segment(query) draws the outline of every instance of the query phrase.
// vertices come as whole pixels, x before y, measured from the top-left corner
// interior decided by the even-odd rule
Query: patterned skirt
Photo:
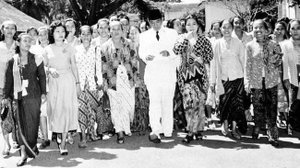
[[[78,99],[79,107],[79,113],[78,117],[79,126],[81,130],[81,132],[83,132],[87,131],[88,135],[90,135],[92,138],[97,136],[94,134],[96,133],[95,130],[94,126],[95,126],[97,115],[100,104],[100,100],[103,94],[104,93],[97,90],[90,90],[86,89],[79,95]]]
[[[15,123],[13,118],[14,116],[13,111],[11,106],[9,106],[9,110],[5,119],[3,120],[2,121],[0,117],[1,123],[0,121],[1,125],[2,133],[4,135],[6,135],[10,133],[15,132]],[[3,97],[1,93],[2,91],[1,89],[0,92],[0,102],[2,102]],[[0,103],[0,111],[2,111],[2,103]]]
[[[231,81],[223,81],[223,84],[225,92],[224,94],[220,96],[220,106],[219,104],[220,112],[220,117],[222,124],[226,119],[230,125],[231,121],[235,121],[236,122],[240,132],[244,134],[245,132],[246,134],[247,127],[247,123],[245,115],[245,108],[244,99],[245,95],[244,88],[243,78],[241,78]]]
[[[199,131],[203,131],[204,130],[205,122],[205,107],[206,93],[204,93],[203,89],[199,88],[201,87],[200,81],[194,80],[185,84],[183,88],[181,89],[183,97],[183,106],[184,108],[185,116],[187,123],[187,129],[189,132],[196,133]]]
[[[146,132],[149,126],[149,114],[148,116],[149,110],[149,94],[147,90],[145,85],[138,87],[135,90],[135,109],[133,122],[131,126],[131,130],[134,132],[138,132],[142,133],[142,134]]]
[[[174,98],[173,102],[174,106],[174,126],[175,130],[182,129],[186,128],[187,124],[184,111],[183,104],[183,100],[182,95],[180,91],[178,83],[176,85]]]
[[[288,113],[289,110],[288,97],[286,93],[287,93],[284,88],[281,82],[278,85],[278,112],[283,112]]]

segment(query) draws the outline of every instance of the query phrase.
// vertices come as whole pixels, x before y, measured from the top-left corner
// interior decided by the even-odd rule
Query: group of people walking
[[[49,27],[31,28],[17,36],[17,25],[12,21],[3,22],[1,28],[0,57],[0,90],[1,110],[1,126],[5,141],[4,155],[8,155],[11,148],[8,136],[13,131],[13,139],[20,148],[21,158],[17,165],[21,166],[26,163],[28,157],[36,157],[39,152],[37,145],[39,126],[42,134],[42,142],[39,148],[43,149],[50,145],[48,129],[52,132],[52,138],[57,144],[61,155],[68,155],[67,143],[74,144],[73,137],[77,131],[80,136],[79,148],[86,148],[89,140],[109,139],[112,134],[117,134],[117,143],[124,144],[126,136],[131,136],[134,131],[143,136],[151,127],[149,140],[154,143],[160,143],[162,137],[171,138],[176,120],[186,120],[181,122],[187,133],[182,143],[189,143],[195,139],[201,139],[207,118],[210,119],[212,109],[219,111],[223,134],[228,135],[230,131],[233,138],[239,140],[247,131],[247,116],[252,103],[255,123],[251,137],[257,139],[262,128],[266,128],[269,142],[277,148],[279,135],[277,124],[278,112],[282,112],[288,121],[289,106],[299,102],[300,38],[300,21],[292,20],[288,23],[279,20],[275,25],[274,33],[270,32],[273,26],[262,19],[253,20],[253,32],[244,32],[244,20],[238,16],[211,24],[210,37],[206,37],[203,23],[194,14],[186,16],[182,21],[178,19],[172,20],[164,27],[162,14],[157,8],[149,11],[147,20],[139,25],[130,25],[130,19],[125,15],[113,16],[109,19],[101,18],[95,26],[84,25],[79,28],[76,21],[72,19],[54,21]],[[181,108],[184,113],[176,114],[176,108]],[[292,126],[287,123],[287,128],[292,134]]]

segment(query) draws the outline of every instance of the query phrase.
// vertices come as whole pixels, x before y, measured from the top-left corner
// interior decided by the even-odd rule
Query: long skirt
[[[281,112],[288,113],[289,110],[288,97],[285,90],[283,85],[281,81],[278,85],[278,112]]]
[[[105,91],[102,97],[101,97],[99,106],[98,106],[96,111],[97,111],[96,115],[97,129],[97,133],[98,135],[114,131],[111,115],[110,101],[107,93]]]
[[[41,99],[39,98],[24,98],[20,100],[15,100],[13,103],[13,110],[14,110],[16,114],[17,134],[17,140],[19,145],[23,145],[25,146],[25,150],[28,156],[33,158],[36,157],[37,153],[38,150],[36,145],[37,145],[38,132],[40,120],[40,115]]]
[[[271,140],[277,140],[278,138],[278,130],[276,122],[277,120],[277,101],[278,99],[277,86],[275,86],[271,88],[266,89],[264,79],[263,82],[263,88],[261,89],[251,89],[253,95],[252,98],[254,113],[254,119],[255,127],[257,127],[261,128],[265,126],[265,123],[267,123],[267,129],[268,127],[267,133],[270,141]]]
[[[184,87],[180,90],[182,90],[183,100],[183,105],[186,119],[187,123],[187,129],[189,132],[196,133],[199,131],[203,131],[204,130],[205,122],[205,106],[206,94],[203,89],[199,88],[201,86],[198,81],[193,80],[188,83],[184,84]]]
[[[225,94],[221,95],[220,98],[220,106],[219,104],[220,112],[220,119],[222,123],[226,120],[227,120],[229,124],[233,121],[235,121],[236,122],[240,132],[244,134],[247,129],[247,123],[245,115],[245,108],[244,99],[245,95],[244,90],[244,85],[243,78],[241,78],[231,81],[223,81],[224,91],[225,89]]]
[[[187,124],[184,111],[183,104],[183,100],[182,95],[180,91],[178,83],[176,85],[174,98],[173,102],[174,106],[174,128],[177,129],[182,129],[186,128]]]
[[[90,135],[92,139],[94,138],[95,140],[96,136],[95,133],[96,135],[95,127],[97,110],[99,109],[100,103],[100,98],[101,98],[103,94],[99,93],[101,92],[96,90],[91,90],[85,89],[79,96],[78,100],[79,106],[79,113],[78,117],[79,126],[82,132],[83,132],[87,131],[88,135]]]
[[[0,124],[1,123],[2,134],[4,135],[8,135],[8,134],[13,132],[13,139],[16,140],[15,135],[15,128],[14,115],[11,105],[8,106],[9,109],[5,119],[4,120],[0,119],[1,120]],[[1,101],[2,102],[3,97],[2,95],[2,91],[0,88],[0,103]],[[2,103],[1,103],[0,104],[0,111],[2,111]]]

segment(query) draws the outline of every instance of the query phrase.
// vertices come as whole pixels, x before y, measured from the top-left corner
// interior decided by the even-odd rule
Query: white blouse
[[[95,76],[98,78],[97,83],[99,86],[102,85],[102,79],[101,60],[100,53],[98,53],[99,50],[94,46],[90,46],[90,47],[87,51],[84,47],[83,44],[81,44],[75,47],[76,51],[75,57],[77,65],[79,76],[80,86],[82,90],[86,87],[84,86],[87,85],[89,90],[96,90],[96,85]]]
[[[4,89],[4,83],[5,73],[7,65],[7,62],[11,59],[12,59],[13,56],[15,52],[15,46],[16,48],[15,41],[10,48],[7,48],[6,43],[2,41],[0,43],[0,88]]]

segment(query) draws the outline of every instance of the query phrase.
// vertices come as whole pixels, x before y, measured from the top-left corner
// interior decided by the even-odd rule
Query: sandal
[[[182,142],[187,144],[191,142],[193,139],[193,135],[187,135],[182,141]]]
[[[241,135],[236,132],[237,131],[232,131],[231,133],[232,137],[238,140],[242,139],[241,138]]]

